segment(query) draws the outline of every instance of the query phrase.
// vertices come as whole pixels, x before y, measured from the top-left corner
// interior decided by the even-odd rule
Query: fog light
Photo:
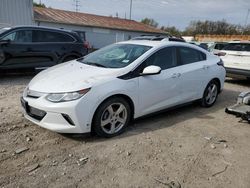
[[[70,115],[64,114],[61,115],[64,117],[64,118],[70,125],[75,126],[74,122],[73,121],[69,116]]]

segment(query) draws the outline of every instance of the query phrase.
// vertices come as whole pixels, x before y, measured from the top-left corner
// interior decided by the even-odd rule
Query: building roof
[[[34,7],[34,17],[35,21],[41,21],[46,22],[59,23],[75,25],[103,28],[112,29],[143,32],[157,34],[162,34],[165,32],[161,30],[160,30],[136,21],[112,17],[102,16],[84,13],[68,11],[49,8],[46,8]]]

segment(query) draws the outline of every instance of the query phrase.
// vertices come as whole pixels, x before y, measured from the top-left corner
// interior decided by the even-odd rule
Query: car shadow
[[[174,126],[181,122],[183,122],[191,118],[197,118],[203,121],[210,119],[215,119],[215,117],[210,115],[212,113],[223,110],[228,106],[232,105],[236,102],[237,96],[241,93],[232,90],[224,89],[222,93],[219,96],[217,101],[213,107],[208,108],[204,108],[200,106],[198,102],[195,102],[175,109],[167,110],[160,112],[134,120],[130,124],[125,131],[125,132],[118,136],[109,139],[114,140],[149,132]],[[63,134],[65,137],[76,140],[80,141],[91,142],[104,142],[108,140],[105,138],[101,138],[95,135],[87,134]]]
[[[231,78],[226,78],[225,82],[227,83],[240,85],[243,86],[250,87],[250,80],[246,79],[237,79],[233,78],[235,79]],[[250,91],[250,88],[249,89]]]
[[[5,72],[1,72],[0,70],[0,85],[18,85],[25,85],[29,83],[29,81],[37,74],[34,72],[27,72],[17,71]]]

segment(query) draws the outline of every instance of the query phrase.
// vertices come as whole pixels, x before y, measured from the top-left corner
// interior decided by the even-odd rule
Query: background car
[[[110,137],[117,135],[124,131],[131,119],[136,118],[168,108],[198,100],[205,107],[211,107],[216,101],[218,95],[224,86],[225,70],[219,57],[212,54],[197,46],[179,42],[169,42],[138,40],[130,40],[105,47],[75,61],[68,62],[48,69],[43,71],[33,78],[25,90],[21,99],[25,112],[25,117],[31,121],[43,127],[57,132],[66,133],[85,133],[95,131],[99,136]]]
[[[225,66],[227,72],[227,76],[235,78],[250,78],[250,41],[241,41],[243,42],[238,41],[234,41],[229,43],[219,52],[221,53],[218,54],[224,62],[224,66]]]
[[[84,45],[84,43],[77,33],[60,29],[56,29],[41,27],[16,27],[14,28],[8,29],[0,34],[0,69],[13,69],[28,68],[43,69],[54,65],[81,57],[87,54],[87,49]]]
[[[211,43],[210,43],[208,47],[208,51],[209,51],[214,54],[217,55],[220,51],[221,50],[229,43],[225,42],[213,42]]]
[[[185,40],[181,38],[179,38],[169,35],[168,36],[158,35],[154,36],[156,35],[144,35],[130,39],[133,40],[143,40],[158,41],[170,41],[181,42],[185,42]]]

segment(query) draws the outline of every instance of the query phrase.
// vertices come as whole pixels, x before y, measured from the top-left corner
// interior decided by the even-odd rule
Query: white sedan
[[[21,103],[25,110],[25,117],[36,124],[50,130],[62,133],[85,133],[95,131],[99,136],[110,137],[120,134],[126,127],[132,119],[136,118],[168,108],[198,100],[199,100],[202,106],[209,107],[215,103],[219,93],[223,88],[225,77],[225,70],[222,62],[219,57],[213,55],[197,46],[180,42],[140,41],[133,40],[119,43],[108,46],[79,59],[55,66],[40,73],[32,79],[25,90],[21,99]]]

